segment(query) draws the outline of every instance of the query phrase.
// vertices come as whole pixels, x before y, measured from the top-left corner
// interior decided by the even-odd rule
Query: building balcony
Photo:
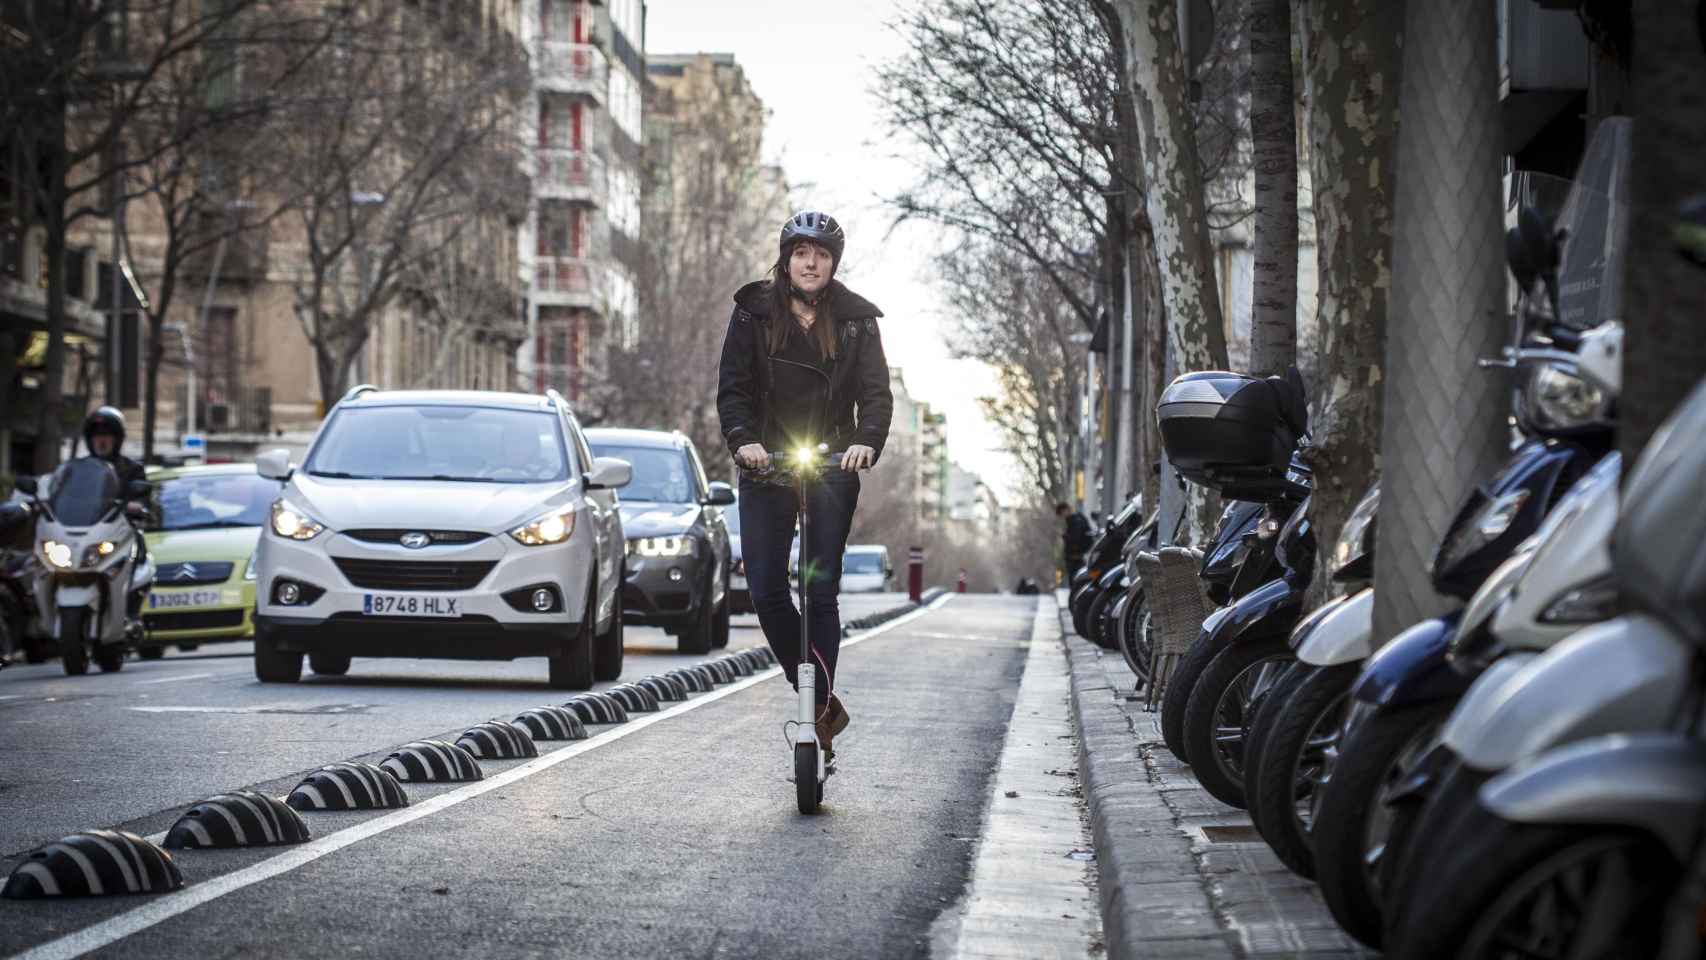
[[[537,197],[582,202],[601,207],[606,205],[608,193],[605,161],[603,156],[585,151],[543,146],[536,151],[536,173],[534,181],[534,192]]]
[[[537,84],[542,89],[556,92],[587,95],[602,105],[608,97],[609,65],[605,52],[590,44],[546,41],[538,44]]]
[[[599,263],[589,258],[540,256],[534,259],[534,279],[531,296],[534,302],[541,305],[578,307],[601,312],[606,298],[604,270]]]

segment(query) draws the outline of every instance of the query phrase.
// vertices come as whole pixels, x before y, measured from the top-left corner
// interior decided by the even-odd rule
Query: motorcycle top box
[[[1286,479],[1294,450],[1307,429],[1306,400],[1299,376],[1261,378],[1229,372],[1209,371],[1181,375],[1170,384],[1159,399],[1157,411],[1162,440],[1169,461],[1187,481],[1217,490],[1227,497],[1264,502],[1292,493],[1296,486]]]

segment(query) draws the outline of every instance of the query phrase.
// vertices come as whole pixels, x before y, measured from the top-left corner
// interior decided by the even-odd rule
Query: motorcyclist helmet
[[[83,437],[86,447],[93,451],[92,439],[96,434],[105,433],[115,437],[114,454],[122,447],[126,437],[126,423],[122,412],[114,407],[104,405],[91,412],[85,419],[83,426]]]

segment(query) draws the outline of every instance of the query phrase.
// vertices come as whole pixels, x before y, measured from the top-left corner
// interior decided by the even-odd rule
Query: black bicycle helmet
[[[788,257],[793,246],[801,240],[810,240],[823,246],[831,252],[835,266],[839,266],[844,251],[846,239],[844,230],[832,216],[822,212],[807,211],[796,214],[783,224],[780,236],[780,252],[784,258]]]
[[[96,433],[105,432],[116,436],[115,450],[123,446],[126,436],[126,423],[122,412],[111,406],[101,406],[87,415],[83,425],[83,437],[86,447],[92,448],[91,440]]]

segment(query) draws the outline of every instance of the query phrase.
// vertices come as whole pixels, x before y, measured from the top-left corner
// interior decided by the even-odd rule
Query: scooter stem
[[[809,523],[806,488],[809,465],[802,465],[798,473],[796,484],[800,521],[800,542],[798,559],[799,579],[799,602],[801,621],[801,644],[797,674],[800,697],[800,720],[803,732],[809,730],[811,740],[815,742],[816,707],[815,702],[815,666],[812,659],[810,640],[810,604],[808,586],[810,572],[807,561],[807,547],[809,540]]]

